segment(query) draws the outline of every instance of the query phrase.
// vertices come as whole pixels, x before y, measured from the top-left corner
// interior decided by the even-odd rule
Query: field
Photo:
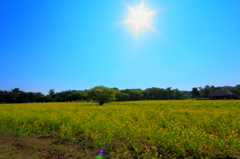
[[[221,100],[214,101],[180,100],[174,101],[147,101],[117,102],[107,103],[99,107],[97,103],[72,102],[62,103],[37,103],[15,104],[0,104],[0,158],[78,158],[91,159],[95,158],[100,149],[104,150],[103,159],[133,159],[176,158],[240,158],[240,101],[234,100],[225,101]]]

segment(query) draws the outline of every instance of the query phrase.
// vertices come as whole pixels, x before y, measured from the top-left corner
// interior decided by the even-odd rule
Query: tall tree
[[[50,89],[49,94],[51,97],[55,94],[55,93],[54,89]]]
[[[20,92],[21,92],[19,88],[14,88],[16,89],[12,89],[12,93],[13,92],[20,94]]]
[[[109,102],[113,100],[115,100],[115,90],[107,87],[101,86],[97,86],[91,89],[90,90],[88,93],[88,98],[91,99],[98,101],[99,105],[103,105],[104,103]]]
[[[215,91],[217,89],[213,86],[212,85],[209,89],[209,94]]]
[[[192,88],[192,92],[191,90],[192,96],[193,98],[197,98],[199,95],[199,93],[198,88]]]
[[[160,97],[161,99],[160,94],[160,89],[155,87],[151,87],[153,88],[148,88],[144,90],[143,95],[144,95],[144,99],[151,100],[158,100]]]
[[[16,103],[17,102],[18,94],[19,93],[13,92],[9,92],[5,94],[4,97],[6,102],[9,103]]]
[[[5,96],[6,98],[6,94],[9,92],[0,90],[0,103],[5,103],[6,101]]]
[[[50,96],[51,101],[55,101],[56,97],[54,89],[50,89],[49,94],[49,98]]]
[[[185,95],[185,94],[177,89],[173,89],[173,95],[175,99],[180,100],[178,99],[183,99]]]
[[[173,93],[171,89],[171,87],[169,87],[165,89],[168,91],[168,99],[173,99]]]
[[[67,100],[70,101],[85,100],[87,100],[87,92],[83,91],[75,91],[73,92],[67,96]]]
[[[207,98],[210,93],[210,86],[206,85],[205,86],[205,87],[199,91],[200,96],[203,98]]]
[[[126,93],[129,95],[129,99],[130,101],[143,100],[143,91],[140,89],[124,89],[126,90],[121,90],[121,92]]]
[[[236,85],[233,89],[232,91],[240,95],[240,84],[238,85]]]
[[[120,91],[121,92],[117,92],[116,95],[116,100],[119,101],[128,101],[129,99],[129,94],[125,93],[124,93]]]

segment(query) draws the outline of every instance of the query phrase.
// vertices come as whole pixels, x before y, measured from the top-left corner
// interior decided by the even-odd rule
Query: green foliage
[[[199,91],[200,97],[205,98],[207,98],[210,93],[210,88],[207,84],[204,88]]]
[[[168,91],[168,98],[166,99],[173,99],[173,90],[172,92],[171,87],[169,87],[165,89]]]
[[[191,94],[192,92],[192,97],[195,98],[199,96],[199,93],[198,88],[192,88]]]
[[[50,96],[49,95],[47,96],[42,96],[44,95],[40,96],[36,99],[34,100],[37,102],[51,102],[52,101]]]
[[[173,99],[202,98],[208,98],[209,94],[216,90],[220,90],[227,89],[240,95],[240,85],[236,85],[235,87],[230,86],[216,87],[207,85],[203,88],[199,87],[197,88],[193,88],[192,91],[181,91],[177,89],[172,90],[171,87],[165,88],[167,89],[152,87],[153,88],[148,88],[144,90],[138,89],[130,89],[120,90],[115,87],[111,89],[115,91],[116,101],[126,101],[149,100],[166,100]],[[4,91],[0,90],[0,103],[21,103],[44,102],[55,102],[78,101],[87,101],[87,94],[89,90],[80,91],[74,90],[68,90],[60,92],[55,93],[53,88],[49,91],[49,95],[45,96],[40,92],[35,93],[31,92],[26,92],[22,91],[18,88],[15,88],[10,91]]]
[[[174,89],[173,92],[174,99],[180,100],[178,99],[184,99],[185,98],[185,94],[177,89]]]
[[[67,96],[67,100],[70,101],[85,100],[87,100],[87,92],[81,91],[76,91],[72,93]]]
[[[233,89],[233,93],[234,92],[240,95],[240,85],[236,85]]]
[[[119,101],[128,101],[129,99],[129,94],[118,91],[117,93],[116,91],[116,100]]]
[[[55,93],[54,89],[50,89],[49,94],[51,97],[55,94]]]
[[[183,92],[185,97],[184,96],[185,99],[190,98],[192,97],[191,92],[192,91],[181,91]]]
[[[51,97],[51,101],[55,102],[55,101],[57,97],[57,95],[55,93],[54,89],[50,89],[49,94],[50,99]]]
[[[144,94],[144,99],[153,100],[165,100],[169,98],[170,97],[169,93],[170,93],[169,91],[161,88],[151,87],[153,88],[149,88],[145,89]]]
[[[120,92],[125,93],[129,95],[129,99],[130,101],[143,100],[143,91],[140,89],[127,89],[123,90]],[[126,94],[125,97],[127,97]]]
[[[91,89],[90,90],[87,95],[89,99],[91,99],[96,101],[100,104],[98,105],[103,105],[104,103],[109,102],[113,100],[115,100],[115,90],[107,87],[101,86],[97,86]]]

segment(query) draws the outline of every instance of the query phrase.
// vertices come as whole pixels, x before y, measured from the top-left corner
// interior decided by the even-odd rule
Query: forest
[[[171,87],[165,88],[167,89],[154,87],[145,89],[146,90],[138,89],[126,89],[120,90],[115,87],[111,88],[115,90],[115,95],[116,101],[126,101],[149,100],[178,100],[192,98],[207,98],[210,93],[216,90],[220,90],[227,89],[240,95],[240,85],[233,86],[218,86],[218,87],[206,85],[204,88],[198,87],[192,88],[192,91],[181,91],[178,89],[172,89]],[[17,103],[50,102],[64,102],[89,101],[87,94],[89,90],[68,90],[60,92],[55,92],[54,89],[50,89],[48,95],[45,95],[40,92],[26,92],[22,91],[18,88],[15,88],[10,91],[6,91],[0,90],[0,103]]]

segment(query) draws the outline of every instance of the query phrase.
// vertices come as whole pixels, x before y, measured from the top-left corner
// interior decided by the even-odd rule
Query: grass
[[[37,139],[44,139],[41,141],[49,141],[45,147],[51,148],[51,144],[55,147],[48,151],[48,155],[64,153],[77,158],[94,158],[100,149],[105,150],[104,154],[104,158],[118,159],[123,158],[145,158],[143,159],[154,158],[236,158],[240,157],[240,118],[239,114],[240,110],[240,101],[235,100],[231,101],[217,100],[218,101],[178,100],[173,100],[169,101],[146,101],[116,102],[108,103],[100,106],[96,103],[41,103],[19,104],[0,104],[0,132],[8,132],[16,137],[29,137]],[[28,150],[35,149],[44,147],[44,144],[35,146],[28,146]]]

